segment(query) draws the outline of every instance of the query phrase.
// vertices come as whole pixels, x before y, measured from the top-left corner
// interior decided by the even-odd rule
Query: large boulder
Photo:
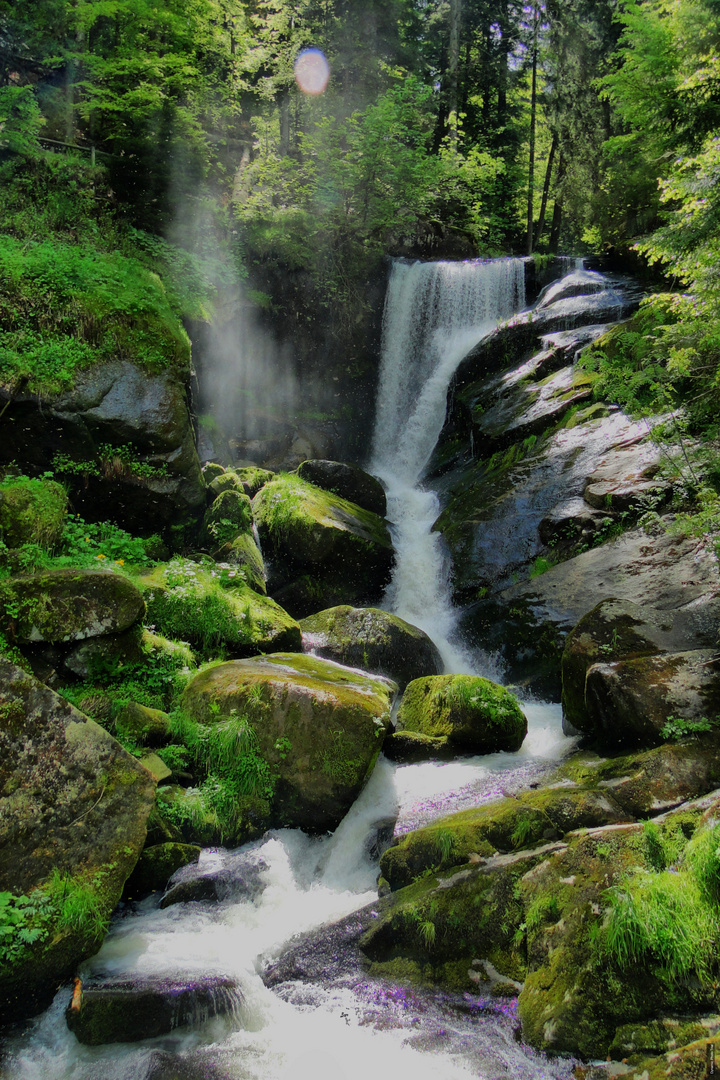
[[[0,1006],[5,1020],[32,1016],[50,1003],[59,983],[68,978],[80,962],[97,950],[111,913],[142,850],[146,834],[146,822],[154,804],[155,782],[149,773],[104,730],[40,682],[0,658],[0,894],[9,893],[28,935],[6,946],[0,962]]]
[[[6,579],[0,586],[0,604],[12,637],[19,643],[64,643],[121,633],[135,624],[143,615],[145,608],[141,592],[131,580],[124,575],[102,570],[60,569]]]
[[[200,539],[210,550],[215,550],[226,543],[231,542],[239,535],[252,532],[252,508],[250,498],[245,494],[240,484],[240,490],[228,488],[220,492],[209,507],[204,516]],[[223,478],[218,478],[213,484],[219,483]]]
[[[384,488],[378,479],[353,464],[317,459],[302,462],[298,467],[297,473],[302,479],[357,505],[368,511],[383,517],[387,515],[387,502]]]
[[[422,676],[441,674],[443,663],[438,650],[426,633],[397,616],[376,608],[355,608],[348,606],[338,606],[318,613],[300,621],[304,647],[315,654],[346,665],[388,676],[402,689],[411,681]]]
[[[268,592],[297,617],[304,617],[318,610],[340,604],[353,604],[377,601],[390,580],[394,553],[387,524],[379,516],[295,476],[282,476],[266,484],[253,499],[253,508],[264,556],[271,561],[273,573],[268,582]]]
[[[82,1001],[79,1009],[67,1008],[66,1017],[68,1026],[82,1044],[93,1046],[129,1042],[171,1034],[175,1029],[227,1014],[237,1014],[244,997],[233,979],[215,975],[203,975],[193,972],[185,976],[125,977],[87,983],[82,990]]]
[[[232,566],[218,567],[213,562],[201,563],[176,558],[169,563],[160,565],[138,579],[147,605],[148,619],[164,635],[189,642],[206,655],[217,655],[218,650],[224,650],[227,656],[248,657],[263,652],[301,650],[301,634],[299,625],[277,603],[248,587]]]
[[[485,754],[500,751],[519,751],[527,731],[527,720],[516,699],[508,690],[483,677],[464,675],[426,676],[412,681],[406,688],[397,715],[397,727],[402,732],[416,732],[423,735],[444,738],[465,753]]]
[[[197,521],[205,506],[205,490],[182,375],[170,370],[153,374],[126,360],[113,360],[79,373],[73,389],[54,395],[15,394],[2,422],[5,433],[0,442],[0,465],[14,462],[28,471],[41,473],[53,467],[68,485],[75,508],[88,520],[114,520],[133,532],[143,535],[163,529],[179,531]]]
[[[67,510],[67,495],[61,484],[45,479],[33,479],[23,476],[8,476],[0,484],[0,538],[8,548],[16,548],[28,543],[37,544],[46,549],[52,549],[59,540],[64,526]]]
[[[586,688],[587,710],[593,734],[602,745],[627,747],[649,745],[663,740],[666,730],[675,728],[679,734],[706,729],[720,717],[720,658],[715,650],[695,650],[687,652],[664,654],[596,664],[588,670]]]
[[[396,686],[382,677],[365,675],[326,660],[289,653],[226,663],[203,670],[188,684],[183,697],[183,710],[196,721],[207,726],[223,722],[232,715],[245,716],[253,730],[259,754],[268,765],[272,779],[267,824],[323,832],[335,828],[359,794],[376,761],[390,721],[390,710]]]

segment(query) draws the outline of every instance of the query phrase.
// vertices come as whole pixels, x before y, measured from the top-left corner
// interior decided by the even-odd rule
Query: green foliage
[[[188,748],[183,745],[176,743],[172,743],[164,747],[159,748],[156,752],[165,765],[174,772],[183,771],[187,769],[190,761],[190,752]]]
[[[0,151],[10,151],[14,153],[28,153],[38,148],[37,138],[44,122],[31,86],[13,86],[9,85],[0,87]]]
[[[51,241],[23,243],[9,236],[0,237],[0,265],[3,269],[0,290],[0,376],[7,385],[25,379],[29,390],[41,393],[54,393],[72,386],[78,372],[97,362],[123,357],[152,372],[171,368],[183,376],[189,371],[190,349],[188,336],[170,305],[161,280],[134,259],[116,253],[104,254],[89,246]]]
[[[525,918],[526,926],[528,930],[532,931],[537,929],[546,922],[557,922],[560,916],[560,905],[557,897],[548,895],[541,895],[534,900],[528,909]]]
[[[517,819],[510,839],[514,849],[521,849],[533,836],[535,832],[535,823],[529,815],[525,814],[520,814]]]
[[[668,870],[658,873],[636,872],[625,884],[609,889],[610,911],[604,939],[604,947],[608,956],[621,968],[651,965],[667,983],[685,981],[694,976],[702,982],[707,982],[714,963],[713,942],[719,930],[717,915],[705,902],[698,883],[690,874]]]
[[[110,915],[102,901],[99,893],[100,879],[98,874],[91,882],[73,877],[54,869],[48,887],[48,892],[51,902],[57,909],[60,928],[95,938],[101,938],[107,931]]]
[[[450,860],[456,844],[456,836],[452,830],[441,826],[437,830],[435,834],[435,840],[440,856],[441,862],[446,863]]]
[[[31,898],[25,895],[15,896],[9,892],[0,892],[0,967],[12,965],[22,958],[28,947],[47,939],[48,929],[44,922],[48,912],[48,898],[36,891]]]
[[[704,717],[693,720],[669,715],[660,732],[664,740],[675,740],[709,732],[717,725],[717,721],[708,719]]]
[[[687,845],[684,854],[683,865],[696,881],[704,901],[717,909],[720,904],[720,825],[712,824],[707,828],[699,830]]]
[[[540,576],[552,568],[553,563],[548,559],[543,556],[537,556],[530,569],[530,577],[533,578]]]

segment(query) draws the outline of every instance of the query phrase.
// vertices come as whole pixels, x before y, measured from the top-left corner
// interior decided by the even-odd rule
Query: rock
[[[174,842],[165,842],[147,847],[143,851],[135,868],[126,882],[123,897],[129,900],[138,900],[152,892],[164,890],[168,881],[177,870],[189,864],[197,864],[201,850],[199,846]]]
[[[263,552],[267,560],[271,561],[274,573],[268,581],[268,592],[293,614],[303,617],[340,603],[362,603],[377,600],[390,580],[394,554],[387,525],[380,517],[294,476],[286,476],[267,483],[254,498],[253,507]]]
[[[83,985],[81,1010],[66,1009],[67,1025],[81,1043],[91,1046],[137,1041],[167,1034],[180,1027],[199,1025],[216,1016],[233,1015],[237,1018],[244,997],[235,981],[227,977],[193,973],[185,976],[119,978]]]
[[[203,865],[184,865],[174,873],[160,902],[161,909],[185,902],[221,902],[226,900],[236,903],[241,900],[253,900],[263,892],[266,884],[262,875],[268,868],[267,862],[255,851],[245,849],[235,854],[223,851],[213,852],[211,856],[204,856]]]
[[[385,675],[395,681],[402,690],[411,681],[422,676],[439,674],[443,667],[442,659],[435,645],[425,633],[397,616],[378,609],[340,606],[320,612],[301,621],[304,647],[315,654],[346,665]]]
[[[233,578],[237,576],[250,588],[262,595],[266,595],[266,578],[264,562],[260,551],[252,534],[248,532],[239,534],[235,539],[224,544],[220,549],[213,551],[213,557],[222,569],[227,570],[227,583],[229,587]]]
[[[8,548],[17,548],[25,544],[37,544],[50,551],[61,538],[67,511],[67,494],[61,485],[53,481],[23,477],[8,476],[0,484],[0,537]]]
[[[673,632],[674,613],[622,600],[609,600],[603,601],[582,617],[567,637],[562,657],[562,697],[564,718],[578,730],[592,733],[593,726],[588,715],[586,701],[586,684],[588,670],[596,663],[647,656],[674,649],[683,639],[683,625]]]
[[[252,507],[249,497],[241,490],[228,488],[220,493],[205,513],[200,538],[201,543],[214,550],[228,542],[232,542],[238,535],[252,532]],[[213,481],[214,484],[220,483],[225,477]]]
[[[89,639],[65,652],[62,662],[64,668],[74,675],[86,681],[123,667],[129,668],[142,667],[161,655],[169,662],[169,666],[192,669],[197,665],[191,649],[184,643],[171,641],[145,628],[137,625],[124,633]]]
[[[15,462],[32,473],[54,468],[68,484],[74,508],[88,520],[112,520],[139,536],[161,529],[180,529],[193,525],[205,506],[205,486],[197,455],[184,384],[175,372],[150,373],[125,360],[113,360],[80,372],[73,390],[43,398],[30,394],[16,394],[2,421],[6,431],[0,449],[0,463]],[[63,473],[57,454],[76,463],[70,471]],[[122,451],[117,464],[104,451],[107,446]],[[87,461],[88,469],[84,474],[77,465]],[[145,468],[133,470],[135,463]]]
[[[167,564],[161,565],[138,578],[147,606],[147,617],[161,632],[169,637],[188,641],[205,654],[216,656],[219,648],[234,656],[250,656],[279,649],[301,650],[301,628],[278,604],[247,587],[241,579],[231,576],[232,570],[221,570],[212,563],[198,563],[187,560],[177,559]]]
[[[515,751],[520,748],[527,732],[527,720],[513,695],[504,688],[482,677],[463,675],[442,675],[415,679],[406,688],[397,715],[397,726],[400,731],[415,732],[432,737],[444,737],[467,753],[493,753],[501,750]]]
[[[249,720],[257,740],[258,750],[271,769],[273,791],[266,814],[269,824],[321,832],[334,829],[357,797],[375,763],[389,724],[394,684],[378,676],[367,676],[328,661],[306,656],[283,654],[226,663],[202,671],[188,684],[183,699],[183,709],[198,722],[211,725],[229,716],[232,709]]]
[[[605,275],[596,272],[579,269],[571,272],[543,289],[535,306],[538,311],[560,300],[578,296],[589,295],[606,290],[610,281]],[[622,284],[623,278],[618,282]]]
[[[206,484],[209,487],[213,480],[225,473],[225,466],[217,462],[208,461],[203,464],[202,470],[202,474]]]
[[[382,875],[393,890],[402,889],[427,872],[436,872],[466,864],[473,853],[486,857],[541,845],[549,840],[556,840],[576,829],[632,821],[633,817],[621,808],[613,797],[613,790],[599,788],[589,789],[576,785],[551,787],[489,803],[442,818],[428,825],[402,835],[383,853],[380,866]]]
[[[720,1015],[681,1018],[669,1017],[662,1017],[649,1024],[624,1024],[617,1028],[613,1040],[608,1049],[608,1054],[617,1060],[638,1054],[649,1055],[661,1055],[702,1039],[715,1038],[720,1032]]]
[[[657,509],[672,493],[672,485],[670,481],[657,475],[660,469],[660,452],[655,444],[644,442],[638,445],[614,448],[598,464],[592,475],[588,477],[584,493],[585,500],[591,507],[614,511],[619,513],[642,509]]]
[[[48,642],[53,643],[71,642],[122,632],[135,624],[144,614],[144,603],[138,587],[126,576],[103,570],[61,569],[7,579],[0,584],[0,603],[12,628],[11,634],[18,643]]]
[[[81,889],[86,911],[94,913],[79,925],[63,921],[62,908],[51,905],[40,919],[41,936],[0,967],[0,1007],[6,1021],[31,1016],[48,1006],[59,983],[68,978],[81,961],[96,951],[112,911],[145,843],[146,824],[154,803],[155,783],[151,776],[114,738],[60,697],[20,669],[0,658],[0,891],[39,897],[38,890],[50,888],[55,870],[66,893]]]
[[[234,491],[242,494],[246,494],[244,486],[241,480],[233,470],[228,469],[216,475],[208,482],[208,499],[210,503],[214,502],[218,497],[226,491]]]
[[[296,469],[300,478],[359,506],[365,510],[384,518],[387,513],[387,502],[384,488],[377,479],[357,466],[339,462],[315,459],[304,461]]]
[[[235,468],[235,473],[242,483],[246,494],[252,499],[264,485],[274,479],[275,473],[271,471],[252,466],[244,466]]]
[[[586,690],[586,705],[590,731],[603,746],[624,747],[651,745],[663,739],[662,729],[670,719],[687,723],[689,733],[693,723],[713,721],[720,715],[720,657],[715,650],[697,650],[683,653],[671,653],[593,665],[587,673]]]
[[[461,751],[445,736],[436,737],[408,731],[396,731],[386,737],[383,747],[383,753],[389,760],[404,764],[416,763],[431,760],[451,760],[456,758]]]
[[[115,719],[115,730],[124,738],[131,739],[139,744],[148,746],[161,747],[167,744],[170,740],[170,719],[168,715],[160,710],[155,709],[130,701],[124,706]]]
[[[172,772],[157,754],[153,753],[149,753],[144,755],[140,760],[140,764],[149,771],[156,781],[159,784],[167,780],[172,776]]]

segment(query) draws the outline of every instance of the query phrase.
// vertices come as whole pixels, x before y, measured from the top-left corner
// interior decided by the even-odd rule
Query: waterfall
[[[465,355],[502,320],[525,306],[525,266],[522,258],[486,261],[415,263],[397,260],[393,265],[385,303],[378,401],[370,469],[387,485],[388,509],[397,555],[395,572],[384,601],[390,610],[426,631],[436,641],[448,670],[470,671],[468,660],[453,642],[454,620],[449,583],[449,569],[440,536],[431,530],[440,510],[437,495],[422,486],[421,479],[441,431],[445,417],[447,393],[452,376]]]

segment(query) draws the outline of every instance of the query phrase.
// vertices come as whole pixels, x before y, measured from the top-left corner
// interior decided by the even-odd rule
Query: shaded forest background
[[[600,373],[604,388],[634,407],[688,401],[690,420],[711,428],[720,344],[718,293],[720,186],[720,0],[548,0],[527,4],[509,0],[169,0],[0,0],[0,252],[6,281],[0,301],[0,365],[8,378],[39,389],[55,388],[99,352],[118,353],[118,333],[107,336],[92,312],[148,310],[165,329],[181,318],[202,353],[216,348],[202,327],[231,324],[240,305],[294,346],[301,373],[370,386],[387,253],[426,257],[607,252],[654,264],[665,273],[669,290],[646,307],[641,336]],[[134,335],[127,322],[121,348],[152,366],[176,361],[182,349],[171,333]],[[294,80],[294,61],[308,47],[322,49],[330,65],[330,82],[322,95],[303,94]]]

